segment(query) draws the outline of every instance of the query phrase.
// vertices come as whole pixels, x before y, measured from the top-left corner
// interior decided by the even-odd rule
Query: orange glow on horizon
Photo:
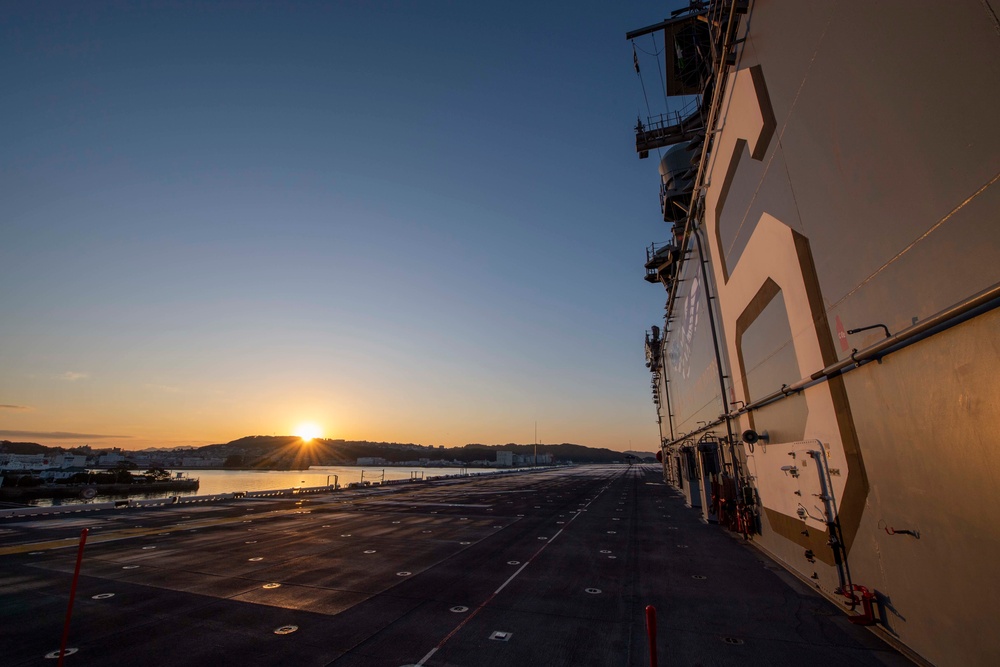
[[[323,434],[322,428],[318,425],[314,423],[302,423],[297,426],[294,432],[294,435],[298,436],[302,441],[308,443],[317,438],[321,438]]]

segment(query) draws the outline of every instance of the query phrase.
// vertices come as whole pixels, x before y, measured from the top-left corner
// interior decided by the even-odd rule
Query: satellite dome
[[[659,165],[659,172],[661,180],[660,199],[664,221],[671,222],[677,222],[684,219],[687,214],[686,207],[690,200],[690,196],[693,186],[694,169],[691,164],[690,142],[683,142],[674,145],[667,149],[662,158]]]

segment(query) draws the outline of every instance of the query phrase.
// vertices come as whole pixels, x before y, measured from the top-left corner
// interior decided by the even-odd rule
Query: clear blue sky
[[[668,236],[658,212],[656,159],[638,161],[633,149],[635,117],[645,106],[624,32],[665,18],[671,3],[231,2],[98,3],[4,2],[0,12],[0,438],[59,444],[115,444],[125,447],[221,442],[251,433],[291,433],[301,421],[316,422],[328,437],[443,444],[531,442],[536,419],[541,441],[653,450],[657,433],[642,345],[642,333],[661,316],[665,292],[642,281],[645,244]],[[654,112],[664,107],[654,58],[640,54]],[[640,45],[649,52],[661,44],[647,36]]]

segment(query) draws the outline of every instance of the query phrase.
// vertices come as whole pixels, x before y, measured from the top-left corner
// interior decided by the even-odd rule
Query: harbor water
[[[201,482],[197,491],[165,491],[156,493],[132,494],[128,498],[147,499],[177,496],[201,496],[236,492],[273,490],[300,487],[317,487],[338,483],[342,487],[358,482],[378,483],[383,481],[417,478],[427,479],[446,475],[469,474],[492,474],[496,469],[447,467],[394,467],[322,466],[298,471],[188,469],[178,468],[170,470],[172,478],[182,472],[184,477],[197,478]],[[33,506],[45,506],[75,504],[90,502],[106,502],[113,497],[99,495],[91,500],[75,499],[37,499],[27,503]],[[118,499],[126,496],[113,496]]]

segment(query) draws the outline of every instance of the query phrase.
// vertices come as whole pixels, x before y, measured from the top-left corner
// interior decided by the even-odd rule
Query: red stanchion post
[[[650,661],[650,667],[657,667],[656,634],[656,609],[651,605],[647,605],[645,609],[646,617],[646,628],[649,641]]]
[[[73,605],[81,567],[83,553],[88,533],[88,529],[84,528],[81,533],[76,562],[69,598],[67,612],[60,647],[58,663],[58,667],[63,667],[66,647],[68,638]]]

